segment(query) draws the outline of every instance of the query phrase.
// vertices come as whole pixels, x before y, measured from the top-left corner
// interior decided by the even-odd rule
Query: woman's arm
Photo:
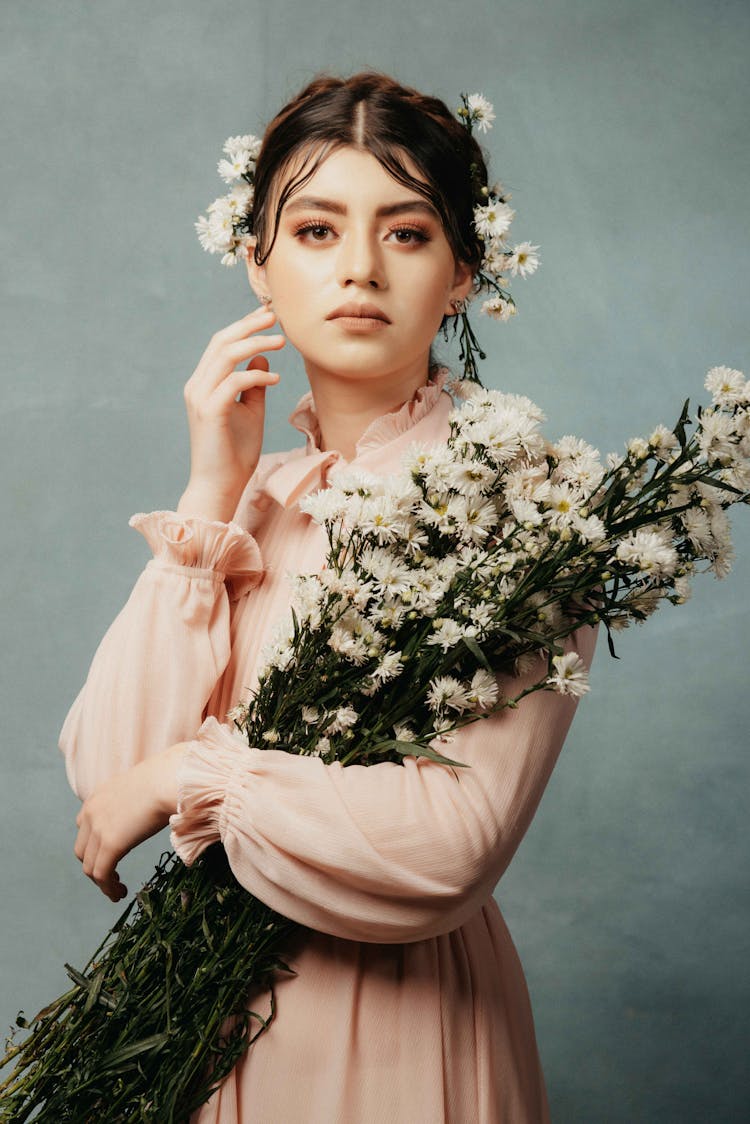
[[[98,646],[86,680],[65,719],[59,741],[70,786],[83,801],[104,781],[170,745],[194,735],[204,716],[206,704],[230,657],[230,602],[261,581],[263,568],[260,549],[254,536],[234,522],[225,523],[168,511],[134,514],[129,523],[145,536],[154,554],[139,577],[127,601]]]
[[[129,522],[145,536],[154,553],[123,608],[100,643],[84,685],[66,717],[59,740],[70,785],[84,801],[101,782],[138,764],[146,757],[196,732],[215,684],[224,671],[230,656],[230,610],[226,582],[229,578],[235,599],[262,578],[262,561],[256,539],[230,518],[258,479],[263,437],[266,387],[279,380],[262,351],[284,347],[284,335],[262,336],[258,333],[272,324],[276,315],[261,306],[214,334],[184,389],[190,435],[191,465],[188,486],[176,510],[135,514]],[[245,370],[234,370],[243,360],[250,360]]]
[[[454,770],[422,758],[372,765],[327,765],[318,758],[248,747],[237,733],[210,717],[184,751],[177,767],[179,811],[170,817],[172,845],[188,865],[212,842],[221,839],[237,881],[273,909],[312,928],[351,940],[401,943],[427,938],[459,927],[490,896],[530,824],[553,769],[576,710],[577,700],[545,690],[526,696],[515,710],[507,709],[457,730],[454,742],[441,750],[472,767]],[[564,643],[591,665],[597,629],[584,625]],[[540,659],[534,672],[511,680],[498,678],[510,696],[539,679],[545,665]]]

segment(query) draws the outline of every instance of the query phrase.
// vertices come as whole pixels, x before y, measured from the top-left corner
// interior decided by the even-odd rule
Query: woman
[[[270,124],[258,156],[253,207],[254,253],[247,263],[249,282],[262,305],[214,335],[185,389],[191,444],[190,480],[175,509],[135,515],[131,520],[155,552],[97,651],[86,682],[66,718],[60,740],[70,784],[82,801],[74,850],[86,874],[115,902],[126,894],[116,864],[132,848],[170,823],[174,848],[186,863],[219,838],[240,883],[271,907],[304,925],[286,959],[296,973],[276,983],[277,1016],[193,1120],[365,1124],[376,1121],[539,1124],[550,1117],[523,968],[492,893],[533,817],[574,715],[576,699],[550,692],[532,693],[520,706],[458,730],[449,752],[472,767],[457,774],[424,758],[347,768],[270,749],[247,759],[247,747],[226,721],[215,733],[195,735],[207,715],[220,719],[255,687],[264,646],[290,603],[290,574],[319,570],[327,552],[326,532],[297,506],[302,494],[326,485],[329,468],[343,461],[379,474],[394,470],[411,442],[445,441],[452,401],[445,387],[449,372],[432,361],[431,342],[471,289],[482,250],[471,224],[475,170],[487,182],[480,147],[446,105],[371,71],[345,80],[318,76]],[[310,385],[288,420],[307,437],[305,447],[261,455],[266,388],[280,381],[262,352],[282,350],[288,340],[301,353]],[[591,664],[597,632],[585,626],[566,643]],[[513,679],[509,695],[540,678],[538,666]]]

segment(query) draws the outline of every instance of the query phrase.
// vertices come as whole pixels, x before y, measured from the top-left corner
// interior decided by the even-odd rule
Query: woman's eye
[[[402,244],[410,244],[416,241],[419,242],[425,242],[428,240],[424,232],[416,228],[413,228],[399,227],[390,232],[399,235],[405,235],[409,236],[409,241],[402,241]],[[397,241],[401,241],[399,238]]]
[[[388,235],[396,235],[396,241],[403,246],[426,242],[430,239],[420,228],[398,227],[390,230]],[[310,233],[313,241],[321,242],[325,240],[327,234],[334,229],[328,224],[319,222],[305,224],[293,232],[297,238]]]

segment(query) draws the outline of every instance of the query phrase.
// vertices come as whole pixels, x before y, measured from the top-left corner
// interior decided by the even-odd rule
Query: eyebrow
[[[415,211],[424,213],[439,221],[440,217],[435,208],[428,201],[416,200],[409,200],[381,206],[376,209],[376,217],[387,216]],[[288,213],[308,208],[323,210],[339,214],[345,214],[347,209],[344,205],[333,200],[310,196],[300,196],[289,203],[285,209]]]

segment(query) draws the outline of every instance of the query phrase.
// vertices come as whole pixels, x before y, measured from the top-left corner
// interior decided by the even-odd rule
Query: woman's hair
[[[423,94],[376,70],[366,70],[343,79],[320,72],[268,123],[256,162],[250,233],[255,234],[254,260],[262,266],[275,242],[282,208],[290,195],[304,185],[327,154],[345,145],[371,152],[390,175],[430,201],[440,214],[444,230],[455,257],[477,270],[484,247],[473,226],[474,204],[486,201],[479,191],[488,181],[484,155],[474,136],[441,99]],[[297,155],[315,155],[312,163],[303,159],[301,173],[283,185],[272,221],[269,214],[272,192]],[[426,182],[414,179],[406,170],[399,156],[407,153]]]

